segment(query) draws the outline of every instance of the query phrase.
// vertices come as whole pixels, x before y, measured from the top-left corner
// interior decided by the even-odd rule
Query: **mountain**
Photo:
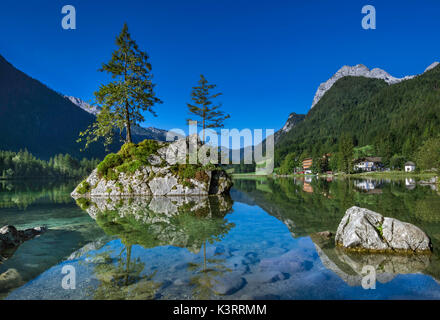
[[[395,78],[385,71],[379,68],[375,68],[371,70],[361,64],[353,66],[344,66],[340,69],[328,80],[320,85],[316,93],[315,94],[311,108],[313,108],[330,88],[340,79],[347,76],[353,76],[377,79],[385,80],[384,81],[389,84],[395,84],[405,80],[408,80],[414,78],[414,76],[407,76],[403,78]]]
[[[386,76],[382,72],[380,78],[369,76],[344,76],[336,80],[308,113],[303,121],[296,124],[294,128],[281,136],[278,140],[275,150],[275,161],[277,166],[288,153],[293,152],[299,155],[303,153],[310,156],[337,151],[338,139],[342,133],[350,133],[356,146],[375,145],[378,154],[388,159],[395,154],[403,155],[410,158],[415,149],[429,137],[437,135],[440,131],[440,67],[439,63],[434,63],[421,75],[399,79]],[[362,67],[358,70],[367,70]]]
[[[77,158],[90,157],[102,158],[107,153],[99,143],[94,144],[84,152],[79,151],[82,146],[76,142],[79,132],[87,128],[95,119],[94,111],[84,111],[85,105],[81,103],[79,99],[63,96],[17,69],[0,55],[0,150],[6,150],[17,151],[24,148],[39,158],[46,159],[60,153],[67,153]],[[158,132],[154,128],[144,129],[137,129],[137,140],[146,138],[163,136],[162,131]],[[110,151],[116,151],[120,146],[119,142],[110,147]]]
[[[134,126],[132,129],[133,141],[138,142],[142,141],[146,139],[151,139],[161,141],[166,141],[166,137],[168,132],[167,130],[150,127],[145,128],[140,126]],[[182,138],[182,136],[179,137]]]
[[[301,114],[297,114],[293,111],[289,116],[283,128],[275,132],[274,139],[275,144],[279,141],[282,136],[291,130],[299,123],[304,120],[306,115]]]
[[[68,99],[74,104],[79,107],[83,110],[87,112],[96,116],[101,110],[101,108],[97,106],[93,106],[86,102],[76,97],[70,96],[65,96],[67,95],[63,96]]]
[[[150,139],[162,141],[166,141],[167,130],[160,129],[152,127],[145,128],[140,126],[134,126],[132,129],[132,137],[135,142],[139,142],[146,139]],[[77,106],[83,110],[95,116],[101,111],[101,108],[90,104],[84,101],[79,98],[70,96],[64,96]]]

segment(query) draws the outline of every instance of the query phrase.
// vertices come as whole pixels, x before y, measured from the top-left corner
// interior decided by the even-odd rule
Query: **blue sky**
[[[59,92],[89,100],[99,85],[107,80],[106,76],[96,71],[102,63],[108,61],[114,48],[114,40],[126,20],[133,37],[150,56],[156,83],[157,94],[165,103],[156,107],[157,119],[148,115],[144,125],[168,129],[179,127],[184,128],[191,88],[196,84],[202,72],[210,82],[216,83],[223,94],[220,100],[231,118],[227,123],[228,128],[281,128],[291,112],[305,113],[309,110],[317,87],[344,65],[364,64],[370,68],[381,67],[396,77],[420,73],[432,62],[440,60],[440,2],[436,0],[336,1],[320,0],[285,1],[213,0],[161,1],[45,0],[23,1],[2,0],[0,4],[0,54],[21,70]],[[77,30],[62,30],[61,25],[61,7],[68,4],[74,5],[77,11]],[[375,5],[377,12],[377,30],[365,30],[361,29],[362,7],[368,4]]]

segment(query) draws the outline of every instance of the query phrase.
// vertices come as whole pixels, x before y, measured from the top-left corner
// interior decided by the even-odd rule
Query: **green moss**
[[[124,192],[124,185],[123,187],[122,183],[118,182],[115,184],[118,189],[119,187],[119,189],[121,193]]]
[[[105,177],[106,180],[117,180],[119,176],[119,175],[115,170],[110,168],[110,170],[109,168]]]
[[[156,154],[158,150],[162,147],[157,141],[153,140],[144,140],[138,144],[135,150],[135,159],[144,160],[146,164],[148,162],[147,158],[152,154]]]
[[[117,155],[119,155],[124,159],[134,159],[135,157],[135,153],[136,145],[133,143],[125,143],[121,148]]]
[[[119,166],[114,169],[118,172],[129,173],[133,174],[142,166],[142,162],[138,160],[131,160],[133,161],[126,162]]]
[[[90,184],[86,181],[85,180],[78,186],[77,191],[79,194],[83,195],[89,192],[91,188]]]
[[[156,154],[158,149],[162,147],[156,140],[145,140],[137,144],[131,143],[127,143],[123,145],[118,153],[114,153],[107,155],[103,161],[98,166],[98,175],[108,180],[117,180],[119,172],[129,173],[133,174],[143,165],[149,165],[148,158],[151,154]]]
[[[191,164],[182,164],[184,165],[180,165],[179,168],[178,176],[185,179],[194,179],[199,168],[195,165]]]
[[[77,205],[83,210],[87,210],[90,207],[91,203],[89,199],[84,198],[80,198],[76,200]]]
[[[113,171],[112,169],[122,164],[123,162],[123,158],[118,154],[117,154],[112,153],[107,155],[103,161],[97,166],[97,171],[99,176],[107,178],[108,174]]]
[[[113,192],[112,191],[112,189],[111,188],[107,188],[106,192],[109,193]]]
[[[383,225],[382,224],[378,226],[377,229],[382,239],[383,239]]]
[[[209,183],[210,178],[206,171],[212,171],[218,168],[214,165],[210,164],[203,166],[200,164],[176,164],[169,167],[172,174],[178,177],[178,182],[184,186],[190,187],[191,188],[195,188],[194,184],[189,180],[193,179],[205,183]]]
[[[185,187],[191,188],[191,189],[195,188],[195,185],[188,179],[183,179],[185,180],[181,180],[180,183],[182,185]]]

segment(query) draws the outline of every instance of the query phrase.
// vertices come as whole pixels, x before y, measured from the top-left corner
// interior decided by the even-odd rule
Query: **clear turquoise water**
[[[310,182],[285,178],[284,180],[236,181],[230,199],[188,199],[184,200],[144,199],[125,200],[113,199],[91,203],[80,203],[84,211],[68,196],[73,185],[31,186],[27,183],[0,189],[0,224],[14,224],[19,228],[41,225],[48,225],[48,232],[23,244],[17,251],[0,265],[0,273],[15,268],[20,275],[20,281],[0,282],[2,297],[8,299],[440,299],[440,265],[437,250],[429,257],[364,255],[360,256],[346,253],[335,248],[331,242],[316,236],[316,232],[327,230],[334,231],[347,208],[357,205],[415,224],[427,232],[436,248],[440,246],[440,195],[429,187],[415,186],[404,181],[338,181],[314,180]],[[367,290],[362,287],[362,267],[368,264],[374,266],[377,271],[376,288]],[[75,289],[62,289],[64,266],[73,266],[75,271]]]

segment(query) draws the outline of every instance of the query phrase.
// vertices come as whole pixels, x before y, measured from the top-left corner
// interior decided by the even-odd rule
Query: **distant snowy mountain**
[[[392,76],[387,72],[379,68],[375,68],[371,70],[364,65],[359,64],[354,66],[344,66],[337,71],[330,79],[320,85],[316,93],[315,94],[311,108],[313,108],[330,88],[340,79],[346,76],[359,76],[369,78],[382,79],[390,85],[414,78],[417,75],[407,76],[401,78],[397,78]],[[440,63],[434,61],[425,71],[425,72],[430,70],[435,67]]]
[[[145,128],[140,126],[136,126],[132,128],[132,133],[135,141],[141,141],[147,139],[152,139],[162,141],[166,141],[167,130],[160,129],[152,127]],[[101,111],[101,107],[92,106],[88,103],[84,101],[79,98],[71,96],[63,96],[68,99],[77,106],[89,113],[95,116]]]
[[[371,70],[364,65],[360,64],[353,66],[344,66],[337,71],[330,79],[320,85],[314,97],[311,108],[313,108],[333,85],[340,79],[347,76],[354,76],[370,78],[381,79],[390,85],[414,78],[417,75],[410,76],[406,76],[402,78],[397,78],[392,76],[384,70],[377,68]],[[284,126],[275,133],[275,143],[277,143],[280,139],[282,137],[289,132],[299,123],[305,119],[306,115],[302,115],[294,113],[291,113]],[[434,68],[439,65],[439,62],[433,62],[424,72],[424,73]]]
[[[101,110],[101,108],[96,106],[92,106],[88,103],[76,97],[70,96],[65,96],[67,95],[63,96],[71,101],[71,102],[87,112],[92,114],[96,116]]]
[[[424,72],[425,72],[429,71],[433,69],[440,64],[439,62],[435,62],[433,63],[429,66],[426,68]]]

